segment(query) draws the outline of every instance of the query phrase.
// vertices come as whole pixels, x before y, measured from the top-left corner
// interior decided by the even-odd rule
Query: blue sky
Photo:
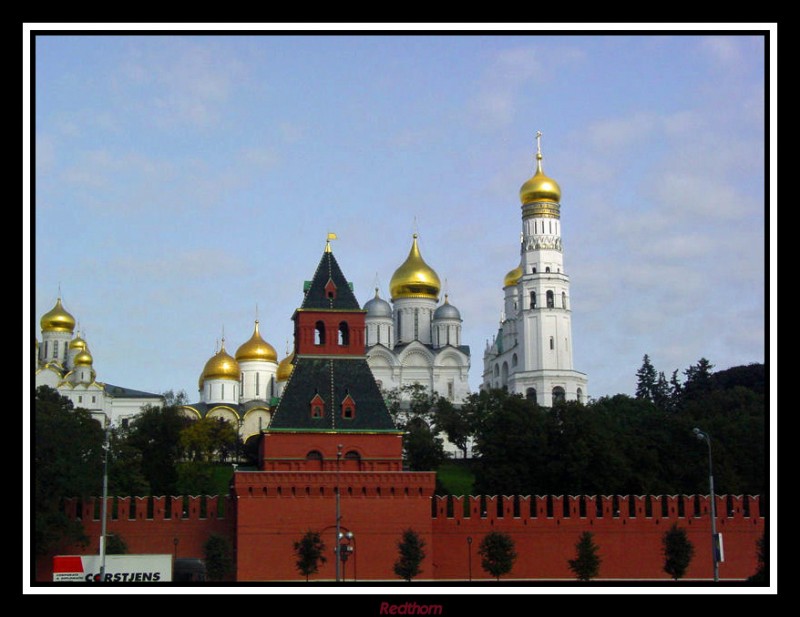
[[[564,269],[571,279],[574,367],[588,375],[590,397],[632,393],[644,353],[668,377],[706,357],[717,369],[766,360],[768,214],[776,216],[776,197],[765,203],[767,136],[776,122],[776,96],[767,110],[766,40],[750,32],[717,35],[707,26],[703,32],[544,35],[521,31],[474,34],[296,34],[187,36],[178,31],[152,36],[58,34],[35,38],[35,112],[30,145],[35,145],[34,192],[24,208],[24,276],[33,293],[22,317],[40,339],[38,320],[61,297],[88,341],[99,381],[147,391],[183,390],[195,401],[198,377],[222,336],[230,353],[249,338],[257,315],[263,335],[283,357],[292,332],[291,314],[302,301],[302,283],[313,275],[330,230],[339,236],[332,248],[362,305],[377,286],[385,298],[393,271],[404,261],[416,230],[424,259],[436,270],[463,318],[463,341],[472,347],[471,390],[480,386],[484,348],[498,328],[504,275],[518,264],[521,222],[518,189],[533,172],[536,131],[541,130],[545,172],[560,183]]]

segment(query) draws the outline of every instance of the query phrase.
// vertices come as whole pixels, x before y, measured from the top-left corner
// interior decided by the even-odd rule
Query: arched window
[[[338,342],[339,346],[349,346],[349,328],[348,323],[343,321],[344,322],[340,322],[338,332]]]
[[[530,308],[535,308],[536,306],[536,292],[531,290],[530,295]]]
[[[494,369],[494,376],[497,377],[499,376],[499,365],[495,364]]]
[[[567,300],[566,293],[562,291],[562,308],[566,309],[567,307]]]
[[[314,345],[320,346],[325,344],[325,324],[321,321],[317,321],[315,325],[315,332]]]
[[[537,398],[537,393],[535,389],[535,388],[530,387],[532,388],[527,388],[526,393],[526,399],[531,401],[536,402]]]
[[[554,308],[554,294],[552,290],[548,290],[546,293],[547,308]]]
[[[583,401],[583,397],[582,390],[583,389],[579,388],[577,390],[577,401],[580,403],[584,402]]]
[[[518,364],[518,358],[516,352],[512,357],[512,365],[511,363],[512,368],[517,366]]]
[[[306,469],[314,471],[321,471],[323,467],[323,456],[321,452],[317,450],[312,450],[307,453],[306,460]]]
[[[555,386],[552,391],[552,400],[553,404],[565,401],[565,392],[563,388],[559,386]]]
[[[550,271],[551,271],[549,266],[547,267],[546,267],[545,271],[546,273],[550,273]]]
[[[508,377],[509,371],[507,362],[503,362],[502,369],[502,386],[506,386],[508,382]]]

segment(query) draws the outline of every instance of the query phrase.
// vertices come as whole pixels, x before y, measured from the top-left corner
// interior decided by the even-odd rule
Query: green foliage
[[[212,418],[206,417],[189,423],[180,433],[180,443],[183,450],[191,460],[198,461],[226,460],[236,449],[238,433],[234,425],[222,418]]]
[[[47,554],[63,543],[87,542],[81,522],[69,520],[62,510],[62,500],[66,497],[86,497],[100,494],[102,490],[104,452],[103,447],[105,436],[101,425],[84,409],[74,409],[71,402],[51,388],[42,385],[36,390],[34,417],[34,550],[37,555]]]
[[[309,530],[299,541],[294,542],[294,549],[297,557],[296,566],[300,574],[306,576],[306,583],[309,579],[309,576],[318,572],[320,565],[326,563],[327,560],[324,554],[326,548],[319,532]]]
[[[462,450],[463,458],[467,458],[467,451],[470,438],[474,433],[474,429],[469,414],[468,409],[463,406],[455,406],[447,400],[443,398],[439,398],[436,405],[436,414],[434,420],[434,427],[436,431],[445,433],[452,444]]]
[[[231,544],[228,538],[213,533],[206,542],[204,546],[206,571],[208,579],[214,581],[219,581],[225,579],[233,570],[233,561]]]
[[[696,426],[711,434],[716,492],[726,494],[764,494],[766,473],[765,438],[766,425],[765,396],[760,390],[759,365],[743,370],[729,370],[721,380],[709,379],[710,363],[701,360],[689,373],[694,384],[686,397],[681,382],[669,385],[660,373],[653,401],[621,394],[581,404],[576,402],[559,403],[550,408],[539,408],[535,403],[501,390],[482,391],[468,398],[465,406],[475,420],[475,494],[692,494],[708,492],[707,452],[691,431]],[[751,388],[737,384],[736,379],[755,385]]]
[[[447,460],[440,465],[437,469],[437,480],[441,485],[441,491],[436,494],[447,495],[470,495],[474,494],[474,487],[475,476],[470,466],[471,461],[467,460],[456,459],[454,460]]]
[[[646,353],[643,358],[643,364],[637,372],[637,383],[635,395],[637,399],[642,399],[653,402],[656,395],[657,377],[657,373],[650,360],[649,356]]]
[[[182,414],[176,406],[166,406],[164,407],[149,407],[144,410],[131,422],[127,443],[141,451],[142,459],[141,463],[142,473],[150,486],[150,495],[177,495],[178,472],[177,465],[183,455],[180,438],[181,432],[191,421]]]
[[[189,462],[178,463],[177,468],[176,495],[211,495],[220,494],[218,485],[215,480],[215,471],[216,467],[213,463],[193,461]]]
[[[424,548],[426,544],[419,534],[410,527],[402,532],[401,540],[398,543],[399,556],[394,565],[394,571],[397,576],[409,582],[422,572],[421,564],[426,555]]]
[[[445,458],[443,442],[433,429],[439,397],[429,393],[425,387],[419,384],[411,384],[396,388],[384,393],[388,409],[398,429],[405,431],[403,439],[404,457],[407,467],[412,471],[428,471],[436,469]]]
[[[502,575],[509,573],[512,569],[517,556],[513,540],[510,535],[502,532],[491,532],[484,537],[479,546],[478,552],[481,558],[481,567],[488,573],[496,577],[498,581]]]
[[[598,554],[599,547],[595,544],[592,532],[582,532],[576,545],[576,558],[568,560],[569,569],[575,574],[577,579],[581,581],[588,581],[597,576],[599,572],[600,565],[602,560]]]
[[[769,585],[769,570],[768,543],[765,534],[762,534],[756,544],[756,549],[758,565],[756,573],[755,573],[747,579],[749,583],[757,585]]]
[[[664,563],[663,570],[675,580],[682,578],[685,574],[694,556],[695,551],[694,546],[689,539],[685,529],[675,523],[667,530],[662,537],[662,542],[664,558]]]

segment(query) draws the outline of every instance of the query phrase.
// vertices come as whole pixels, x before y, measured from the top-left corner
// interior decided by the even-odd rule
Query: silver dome
[[[392,318],[392,307],[387,301],[379,297],[378,290],[376,287],[375,293],[375,297],[368,301],[363,307],[367,312],[366,318],[374,317],[389,318]]]
[[[444,319],[461,320],[461,316],[459,310],[448,301],[447,297],[445,297],[445,302],[436,309],[433,316],[434,320]]]

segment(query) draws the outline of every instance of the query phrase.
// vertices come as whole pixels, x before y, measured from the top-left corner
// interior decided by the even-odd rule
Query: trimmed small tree
[[[424,548],[426,544],[419,534],[410,527],[404,531],[398,544],[399,557],[394,565],[394,571],[397,576],[409,582],[415,577],[419,575],[422,571],[420,566],[426,555]]]
[[[662,538],[663,551],[665,560],[663,569],[667,573],[675,580],[682,578],[686,572],[693,558],[695,549],[693,544],[688,538],[686,530],[675,523],[665,532]]]
[[[510,572],[517,557],[514,546],[514,542],[512,538],[509,534],[501,532],[490,532],[482,540],[479,547],[478,552],[481,557],[481,566],[488,573],[495,577],[499,581],[500,577]]]
[[[206,542],[204,546],[205,551],[206,571],[208,579],[214,581],[218,581],[222,580],[233,571],[233,567],[232,548],[227,538],[217,534],[212,534]]]
[[[324,555],[325,545],[319,532],[309,530],[305,534],[299,541],[294,542],[294,549],[297,556],[296,566],[300,574],[305,576],[307,583],[310,575],[318,573],[320,565],[326,563],[327,559]]]
[[[588,581],[597,576],[599,572],[600,565],[602,560],[598,554],[599,547],[595,543],[591,532],[586,531],[581,534],[576,545],[576,558],[568,560],[569,569],[575,574],[577,579],[581,581]]]

